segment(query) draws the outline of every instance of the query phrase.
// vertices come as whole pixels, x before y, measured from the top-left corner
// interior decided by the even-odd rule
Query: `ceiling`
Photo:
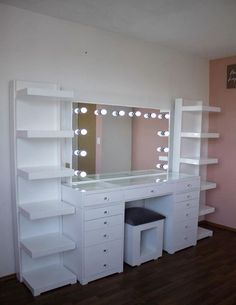
[[[236,55],[236,0],[0,0],[0,2],[39,13],[79,23],[96,27],[102,29],[125,34],[147,41],[154,42],[182,51],[190,52],[210,59],[229,56]]]

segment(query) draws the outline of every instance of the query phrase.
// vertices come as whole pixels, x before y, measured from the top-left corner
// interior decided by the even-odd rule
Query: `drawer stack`
[[[93,207],[86,207],[84,211],[84,274],[82,284],[84,284],[88,282],[105,276],[114,273],[123,271],[123,254],[124,232],[124,203],[111,203],[105,205]]]

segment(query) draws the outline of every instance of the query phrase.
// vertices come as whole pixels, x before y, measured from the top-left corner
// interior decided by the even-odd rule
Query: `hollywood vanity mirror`
[[[118,106],[73,102],[73,115],[72,122],[75,135],[72,141],[72,167],[75,171],[74,183],[82,180],[87,181],[91,179],[102,179],[133,174],[144,174],[147,170],[149,173],[160,171],[167,170],[168,166],[169,136],[169,112],[156,109],[146,108],[137,108]]]

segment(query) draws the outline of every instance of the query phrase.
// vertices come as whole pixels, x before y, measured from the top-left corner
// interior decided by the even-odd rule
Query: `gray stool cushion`
[[[145,208],[139,207],[135,207],[133,208],[127,208],[125,211],[125,223],[135,226],[139,225],[156,221],[164,219],[166,217],[154,211],[149,210]]]

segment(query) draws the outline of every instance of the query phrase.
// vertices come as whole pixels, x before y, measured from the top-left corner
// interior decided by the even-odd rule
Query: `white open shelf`
[[[190,138],[197,138],[206,139],[215,138],[219,138],[219,133],[204,133],[188,132],[182,132],[181,135],[181,137]]]
[[[196,165],[203,165],[212,164],[216,164],[218,163],[218,159],[214,158],[199,159],[195,158],[180,158],[180,162],[182,163]]]
[[[203,228],[199,226],[198,228],[197,239],[199,240],[204,238],[213,236],[213,231]]]
[[[75,242],[74,242],[63,235],[59,233],[52,233],[50,234],[32,237],[24,239],[21,240],[21,246],[25,251],[25,252],[33,258],[37,258],[49,255],[66,251],[75,249]]]
[[[205,205],[200,205],[199,210],[199,216],[202,216],[215,212],[215,208],[211,206]]]
[[[74,137],[74,133],[73,130],[17,130],[16,132],[16,136],[19,138],[72,138]]]
[[[205,181],[201,181],[201,191],[204,191],[216,188],[216,184],[215,182]]]
[[[17,98],[25,98],[29,97],[32,102],[35,99],[33,98],[38,98],[42,99],[42,98],[63,100],[63,101],[67,100],[71,100],[70,101],[74,99],[74,92],[72,91],[60,90],[50,89],[38,88],[28,87],[30,88],[26,88],[19,90],[17,90]]]
[[[29,203],[20,205],[19,209],[22,214],[30,220],[34,220],[44,218],[60,216],[72,214],[74,214],[75,210],[74,207],[67,203],[62,201],[56,200],[49,200],[51,201],[37,202]]]
[[[23,280],[24,282],[31,291],[34,296],[36,296],[43,292],[70,284],[72,284],[76,283],[76,276],[70,271],[66,268],[61,265],[51,265],[53,266],[49,266],[42,268],[23,273]]]
[[[182,107],[182,111],[190,111],[190,112],[194,111],[201,112],[220,112],[221,110],[221,108],[219,107],[208,106],[200,105],[196,105],[192,106],[184,106]]]
[[[25,179],[29,180],[44,179],[55,178],[66,177],[70,177],[74,175],[74,170],[69,168],[54,166],[41,166],[39,167],[30,167],[18,168],[17,170],[17,174]]]

